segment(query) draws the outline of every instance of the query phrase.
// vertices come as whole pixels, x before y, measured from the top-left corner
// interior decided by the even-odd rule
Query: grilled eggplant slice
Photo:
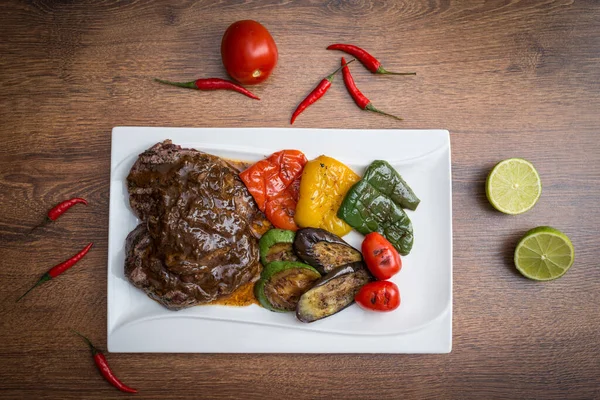
[[[323,274],[328,273],[337,267],[356,262],[362,261],[362,256],[360,252],[351,246],[338,236],[323,229],[315,228],[304,228],[298,230],[294,240],[293,247],[297,255],[305,262],[314,267]]]
[[[355,262],[335,269],[325,276],[317,281],[312,288],[307,291],[301,296],[296,309],[296,316],[300,321],[309,323],[332,315],[344,309],[354,302],[354,297],[363,285],[373,280],[373,278],[365,267],[362,262]]]
[[[318,271],[306,264],[298,262],[282,261],[273,261],[268,264],[263,271],[260,279],[255,285],[254,289],[255,295],[261,305],[266,308],[272,311],[281,312],[294,311],[301,295],[309,289],[321,276]]]
[[[259,243],[261,263],[265,266],[271,262],[276,261],[299,261],[299,259],[293,251],[293,243],[295,235],[295,232],[289,230],[277,229],[271,229],[262,236]]]

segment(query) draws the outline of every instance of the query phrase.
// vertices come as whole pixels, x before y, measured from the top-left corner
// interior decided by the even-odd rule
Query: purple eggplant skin
[[[355,296],[362,286],[374,279],[362,262],[355,262],[334,269],[326,275],[315,282],[314,286],[303,294],[299,300],[296,309],[296,318],[302,322],[308,323],[316,321],[332,315],[344,309],[352,304]]]
[[[355,262],[363,261],[361,253],[338,236],[323,229],[317,228],[302,228],[297,231],[293,244],[294,251],[303,261],[317,269],[322,274],[327,274],[335,268]]]

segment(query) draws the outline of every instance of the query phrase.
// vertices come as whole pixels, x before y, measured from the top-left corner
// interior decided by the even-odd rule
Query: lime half
[[[514,258],[515,265],[521,274],[530,279],[541,281],[553,280],[565,274],[572,265],[574,261],[574,248],[569,238],[563,233],[556,229],[546,226],[541,226],[528,231],[518,244],[515,251]]]
[[[531,209],[537,202],[541,194],[542,188],[540,178],[535,168],[529,161],[519,158],[512,158],[500,162],[495,166],[487,177],[486,186],[486,194],[489,201],[497,210],[507,214],[521,214]]]

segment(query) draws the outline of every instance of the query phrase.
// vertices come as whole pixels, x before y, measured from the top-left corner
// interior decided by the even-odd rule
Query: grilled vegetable
[[[391,242],[401,255],[407,255],[413,247],[413,230],[411,221],[402,208],[388,197],[380,192],[363,178],[349,190],[338,211],[338,216],[362,234],[367,234],[373,232],[378,232]]]
[[[335,269],[315,283],[313,287],[301,296],[296,309],[296,315],[299,320],[303,322],[312,322],[332,315],[342,310],[352,304],[355,296],[362,286],[369,282],[373,279],[361,262],[356,262]]]
[[[300,296],[310,288],[321,276],[318,271],[306,264],[298,262],[282,261],[275,261],[268,264],[263,271],[260,279],[255,285],[254,289],[255,295],[261,305],[266,308],[272,311],[281,312],[291,311],[295,310]]]
[[[370,164],[362,178],[367,181],[380,192],[388,197],[402,208],[406,208],[414,211],[420,203],[420,201],[409,186],[402,178],[398,172],[387,162],[382,160],[377,160]]]
[[[377,232],[368,233],[362,243],[361,248],[367,267],[373,276],[380,280],[387,280],[400,271],[402,266],[402,262],[397,251],[387,239]]]
[[[390,281],[377,281],[375,282],[368,283],[361,288],[355,296],[355,300],[358,305],[366,309],[381,312],[387,312],[395,310],[400,306],[401,300],[400,293],[397,285]]]
[[[262,236],[259,242],[260,254],[260,258],[263,266],[267,266],[270,262],[277,261],[297,261],[299,260],[295,253],[294,253],[292,244],[294,243],[295,232],[287,230],[277,229],[271,229]]]
[[[362,260],[361,253],[339,237],[323,229],[315,228],[303,228],[297,231],[293,246],[296,253],[303,261],[314,267],[323,274],[327,273],[337,267]]]
[[[308,162],[304,167],[301,179],[299,197],[295,212],[295,222],[300,227],[323,228],[339,236],[347,234],[352,228],[337,216],[336,213],[346,193],[351,186],[360,179],[350,168],[335,159],[323,155],[313,160]]]
[[[276,228],[295,230],[299,228],[294,221],[294,216],[298,194],[297,190],[299,180],[307,160],[303,153],[297,150],[283,150],[272,154],[267,158],[259,161],[239,174],[240,177],[255,200],[259,209],[264,212],[269,220]]]

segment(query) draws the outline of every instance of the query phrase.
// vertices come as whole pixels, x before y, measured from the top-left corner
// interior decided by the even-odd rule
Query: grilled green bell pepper
[[[402,178],[398,172],[387,162],[382,160],[377,160],[370,164],[362,178],[367,181],[380,192],[388,197],[402,208],[406,208],[415,211],[420,201],[409,186]]]
[[[354,184],[347,193],[338,211],[337,215],[356,230],[365,235],[372,232],[378,232],[387,238],[402,255],[407,255],[411,250],[413,243],[413,230],[411,221],[402,208],[389,197],[378,190],[366,179],[361,179],[358,183]]]

